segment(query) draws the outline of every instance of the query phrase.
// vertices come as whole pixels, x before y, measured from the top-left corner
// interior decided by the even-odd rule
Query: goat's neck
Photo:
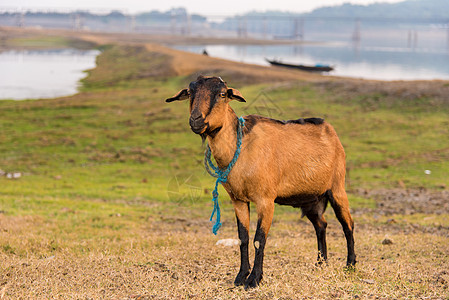
[[[213,137],[209,136],[207,137],[209,145],[211,149],[212,154],[217,163],[220,168],[224,168],[228,166],[232,159],[236,150],[237,136],[237,128],[238,120],[237,116],[233,110],[230,107],[228,111],[223,120],[223,125],[220,131]]]

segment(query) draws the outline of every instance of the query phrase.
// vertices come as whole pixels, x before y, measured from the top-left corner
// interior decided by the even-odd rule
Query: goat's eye
[[[227,95],[223,92],[219,94],[221,98],[225,98],[226,96]]]

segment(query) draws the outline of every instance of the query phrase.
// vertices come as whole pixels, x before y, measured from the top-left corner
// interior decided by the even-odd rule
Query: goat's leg
[[[347,195],[343,187],[338,187],[331,190],[333,191],[328,193],[329,200],[338,219],[342,226],[345,236],[347,243],[347,248],[348,252],[347,259],[347,266],[350,267],[356,265],[356,257],[354,249],[354,238],[353,236],[354,224],[349,208],[349,204],[348,200]]]
[[[315,229],[317,238],[318,252],[318,256],[317,261],[319,265],[327,260],[327,252],[326,235],[326,231],[327,223],[322,213],[323,212],[319,212],[313,211],[314,212],[309,212],[306,214],[307,218],[311,221]]]
[[[249,287],[253,288],[259,285],[263,275],[263,264],[264,250],[267,238],[268,233],[271,226],[272,221],[274,212],[274,201],[266,200],[268,201],[260,201],[263,203],[257,203],[258,220],[256,232],[254,240],[255,254],[254,265],[251,273],[245,283],[245,290]]]
[[[249,208],[249,204],[241,201],[237,201],[233,200],[233,204],[237,220],[238,234],[240,241],[240,248],[241,260],[240,269],[238,274],[235,279],[234,284],[237,286],[244,285],[246,279],[249,274],[249,269],[250,269],[248,252],[249,236],[249,227],[250,219]]]

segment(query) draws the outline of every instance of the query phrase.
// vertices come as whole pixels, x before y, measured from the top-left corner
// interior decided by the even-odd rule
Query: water
[[[95,67],[95,59],[100,51],[94,50],[58,49],[60,50],[45,50],[19,51],[13,50],[0,53],[0,99],[12,99],[16,100],[46,98],[51,98],[76,94],[79,86],[79,80],[87,75],[82,71]]]
[[[427,80],[438,79],[449,80],[449,50],[443,47],[434,48],[400,47],[393,45],[372,45],[356,46],[351,43],[337,42],[328,44],[312,45],[277,45],[273,46],[223,45],[181,46],[175,48],[200,54],[205,48],[210,56],[223,58],[241,62],[265,65],[269,65],[264,59],[278,59],[285,63],[302,64],[307,65],[326,64],[336,67],[329,75],[382,80]]]
[[[255,46],[227,45],[176,46],[179,49],[199,53],[206,49],[211,56],[223,58],[241,62],[269,65],[264,58],[279,59],[286,63],[307,64],[328,64],[334,66],[335,70],[330,75],[386,80],[425,80],[438,79],[449,80],[449,51],[443,44],[436,46],[428,42],[419,47],[406,47],[395,44],[382,44],[376,41],[372,43],[365,43],[359,47],[354,47],[351,43],[339,42],[316,45],[277,45]],[[13,99],[17,100],[26,99],[51,98],[75,94],[79,86],[79,80],[85,76],[84,70],[95,68],[95,58],[100,52],[96,50],[83,51],[72,49],[56,50],[10,51],[0,53],[0,99]]]

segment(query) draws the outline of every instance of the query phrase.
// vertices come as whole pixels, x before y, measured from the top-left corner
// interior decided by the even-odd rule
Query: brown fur
[[[232,200],[237,218],[245,230],[249,232],[249,212],[247,203],[251,202],[255,204],[258,216],[258,228],[255,239],[256,256],[253,271],[244,283],[246,287],[256,286],[262,278],[263,249],[272,221],[275,202],[300,207],[313,224],[317,233],[319,257],[325,260],[327,256],[325,237],[326,222],[323,214],[329,200],[343,227],[348,245],[348,265],[355,265],[355,256],[353,248],[353,221],[349,211],[349,205],[345,189],[345,152],[333,127],[329,124],[318,119],[314,119],[307,122],[302,119],[290,122],[284,122],[258,116],[247,116],[248,126],[245,130],[240,155],[224,186]],[[225,168],[231,161],[236,150],[236,131],[238,120],[229,103],[238,92],[238,101],[245,101],[238,91],[229,89],[221,80],[215,77],[199,77],[197,81],[191,84],[191,108],[191,116],[195,108],[199,110],[204,120],[204,128],[201,133],[206,134],[212,153],[220,168]],[[241,268],[235,284],[240,285],[246,271]],[[242,265],[247,258],[247,253],[242,253]],[[209,110],[212,103],[213,107]]]

